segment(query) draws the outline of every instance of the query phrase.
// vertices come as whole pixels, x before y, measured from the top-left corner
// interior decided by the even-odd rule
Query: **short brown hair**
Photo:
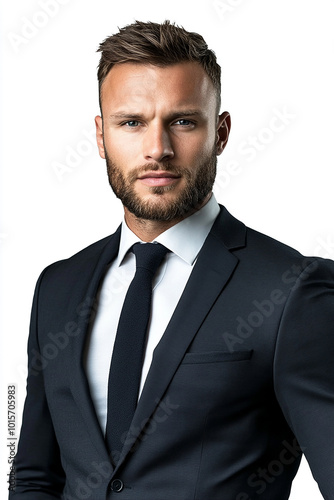
[[[209,49],[202,36],[194,32],[189,32],[167,20],[163,24],[137,21],[120,29],[119,32],[105,39],[100,45],[98,50],[101,54],[98,70],[99,92],[100,106],[101,108],[101,87],[107,75],[114,65],[129,62],[157,65],[161,67],[188,61],[200,63],[208,75],[212,82],[217,95],[217,105],[219,112],[221,96],[221,68],[217,62],[215,53]]]

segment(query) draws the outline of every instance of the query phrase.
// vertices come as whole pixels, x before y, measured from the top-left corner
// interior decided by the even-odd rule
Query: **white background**
[[[109,188],[104,166],[91,137],[98,108],[96,71],[99,55],[95,52],[100,41],[135,19],[161,21],[167,18],[192,31],[199,31],[215,51],[222,68],[222,107],[232,113],[232,130],[229,144],[219,161],[219,171],[215,191],[217,199],[245,223],[298,249],[303,253],[334,257],[333,198],[333,137],[334,129],[333,20],[334,8],[332,0],[201,0],[170,0],[164,3],[150,0],[95,1],[63,0],[17,0],[2,3],[0,16],[2,25],[1,80],[1,218],[0,233],[2,290],[1,331],[1,404],[5,405],[7,384],[16,383],[18,387],[18,414],[21,414],[25,394],[26,346],[31,302],[36,278],[47,264],[68,256],[94,241],[114,231],[121,219],[121,207]],[[318,500],[322,497],[304,460],[293,486],[291,500]],[[2,412],[0,449],[1,471],[1,498],[6,498],[7,450],[5,412]],[[273,122],[273,117],[283,113],[285,119]],[[269,130],[273,124],[280,125],[279,130]],[[248,145],[256,137],[257,147]]]

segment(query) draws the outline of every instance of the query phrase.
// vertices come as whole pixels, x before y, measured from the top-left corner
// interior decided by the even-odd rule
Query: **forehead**
[[[174,107],[192,106],[210,108],[211,104],[216,105],[216,97],[214,88],[211,80],[201,65],[195,62],[184,62],[162,67],[149,64],[125,63],[116,65],[111,69],[102,85],[101,92],[102,107],[124,105],[130,106],[134,104],[164,103]]]

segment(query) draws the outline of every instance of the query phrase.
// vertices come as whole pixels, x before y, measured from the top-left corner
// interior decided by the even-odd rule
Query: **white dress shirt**
[[[185,287],[197,258],[199,252],[219,212],[219,206],[213,195],[208,203],[192,215],[159,235],[154,241],[161,243],[170,250],[158,270],[153,281],[152,305],[150,321],[147,334],[147,343],[141,378],[140,394],[143,388],[150,366],[154,350],[161,338],[170,320]],[[108,380],[111,358],[119,319],[125,296],[130,283],[134,276],[136,267],[134,254],[128,251],[133,244],[141,241],[128,227],[123,220],[118,257],[109,266],[100,285],[97,300],[97,313],[91,328],[86,344],[85,367],[92,398],[101,428],[105,432],[107,416],[107,404]]]

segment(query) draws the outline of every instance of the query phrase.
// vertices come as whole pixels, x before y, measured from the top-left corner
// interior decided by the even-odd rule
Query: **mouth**
[[[177,182],[180,178],[180,176],[167,171],[150,171],[138,177],[138,180],[142,183],[147,186],[168,186],[172,184]]]

